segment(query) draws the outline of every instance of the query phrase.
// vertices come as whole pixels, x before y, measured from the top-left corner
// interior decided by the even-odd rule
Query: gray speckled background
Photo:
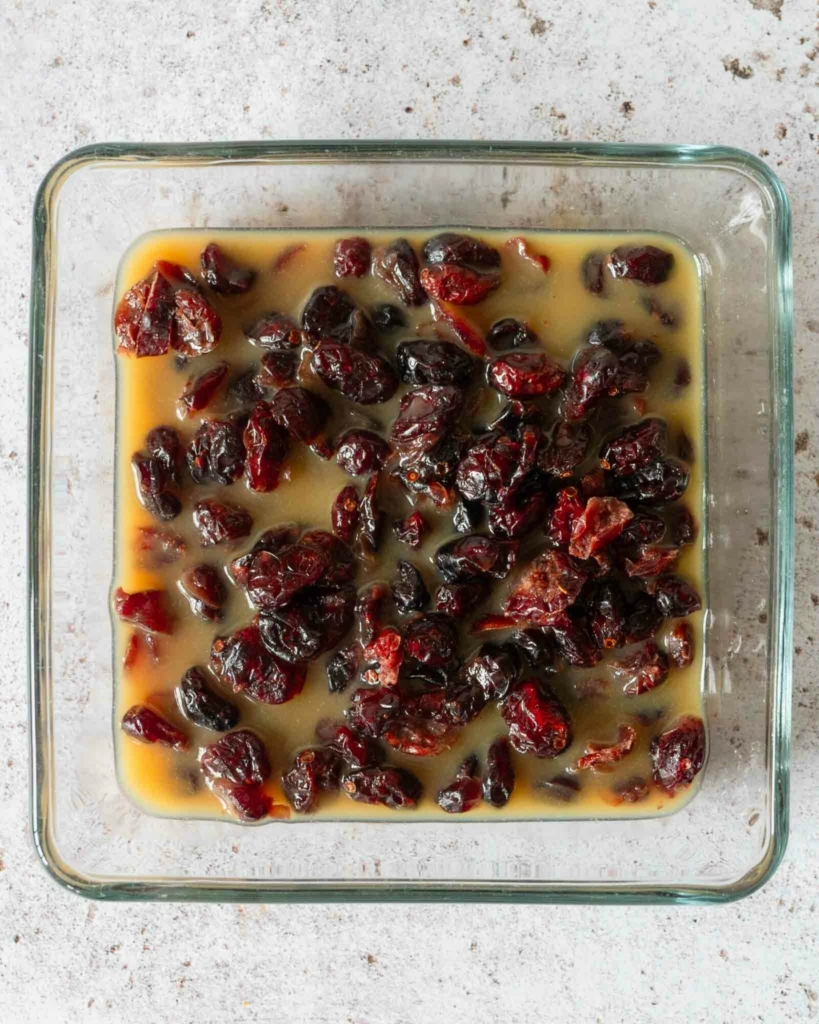
[[[0,777],[0,1002],[15,1021],[301,1021],[361,1024],[559,1019],[597,1021],[798,1021],[819,1016],[819,944],[817,938],[819,715],[816,687],[819,588],[814,547],[819,510],[819,361],[812,348],[819,343],[819,178],[819,11],[813,0],[688,0],[587,0],[582,5],[531,0],[402,0],[269,0],[220,3],[5,0],[0,9],[0,228],[4,285],[0,313],[4,382],[0,405],[0,549],[22,553],[25,527],[25,414],[30,216],[35,189],[49,166],[69,149],[92,141],[350,137],[559,139],[732,144],[762,155],[781,176],[793,203],[796,296],[797,494],[796,622],[792,836],[784,864],[764,891],[725,908],[555,908],[475,906],[246,906],[110,905],[87,903],[60,890],[39,868],[27,833],[27,732],[24,678],[24,566],[13,554],[0,600],[0,634],[4,639],[0,728],[5,766]]]

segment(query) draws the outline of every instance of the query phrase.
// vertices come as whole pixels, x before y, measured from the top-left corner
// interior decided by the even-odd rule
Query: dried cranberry
[[[509,741],[502,737],[494,741],[490,746],[487,753],[486,766],[482,786],[482,793],[484,801],[494,807],[501,808],[507,804],[513,792],[515,781],[515,774],[512,762]]]
[[[623,246],[616,249],[609,255],[608,268],[613,277],[632,279],[646,285],[657,285],[666,281],[673,266],[674,259],[672,254],[651,245],[633,247]]]
[[[263,703],[280,704],[291,700],[302,691],[306,677],[305,665],[301,663],[294,664],[285,662],[268,651],[262,642],[258,627],[247,626],[226,637],[217,637],[212,644],[209,666],[211,670],[225,685],[229,685],[235,692],[246,691],[248,695]]]
[[[535,785],[548,799],[561,803],[570,803],[576,799],[582,788],[580,781],[573,776],[563,775],[558,775],[548,779],[542,780]]]
[[[647,594],[641,592],[629,607],[626,618],[626,626],[625,643],[634,643],[649,639],[655,635],[663,620],[663,614],[660,610],[654,598]]]
[[[587,290],[593,294],[598,295],[602,295],[604,290],[604,272],[605,256],[598,253],[592,253],[584,259],[581,268],[581,274],[583,282]]]
[[[171,344],[173,348],[187,358],[207,354],[215,348],[219,341],[222,329],[222,320],[209,302],[196,290],[181,289],[176,292],[175,299],[176,309],[174,319],[175,329],[171,337]]]
[[[261,784],[270,776],[271,770],[267,753],[263,742],[256,734],[248,730],[242,729],[228,734],[204,749],[200,757],[200,761],[203,771],[209,776],[223,779],[236,785],[246,785]]]
[[[363,736],[373,738],[381,736],[388,723],[396,717],[400,709],[400,697],[395,688],[386,686],[375,689],[359,689],[354,692],[350,705],[344,712],[350,727]]]
[[[383,514],[375,502],[379,476],[376,472],[368,481],[359,506],[359,533],[358,538],[361,549],[365,553],[371,553],[376,551],[380,545]]]
[[[360,591],[356,607],[356,611],[359,621],[362,642],[370,645],[381,628],[383,607],[389,595],[389,590],[384,583],[372,583]]]
[[[460,494],[469,501],[481,501],[491,504],[497,502],[502,491],[511,486],[521,458],[521,448],[519,442],[503,434],[490,433],[478,439],[467,451],[459,463],[456,476],[456,486]]]
[[[128,593],[121,588],[116,589],[113,600],[114,610],[120,620],[152,632],[170,634],[173,630],[173,620],[166,606],[166,591],[157,589]]]
[[[492,643],[485,643],[465,663],[462,670],[465,679],[479,686],[488,700],[500,700],[507,696],[519,678],[521,667],[520,660],[517,656],[515,647],[511,644],[499,645]]]
[[[585,503],[575,487],[567,487],[558,492],[553,510],[547,524],[545,532],[548,540],[556,547],[568,550],[574,525],[585,509]]]
[[[463,582],[484,577],[491,577],[495,579],[504,579],[514,566],[517,552],[517,544],[512,541],[499,540],[479,535],[470,535],[450,541],[442,546],[435,553],[435,564],[446,582]]]
[[[465,760],[459,767],[453,781],[438,792],[437,797],[438,804],[446,813],[465,813],[473,809],[481,801],[481,783],[478,773],[478,765],[477,758],[473,755]]]
[[[481,579],[467,582],[442,584],[435,592],[435,606],[437,611],[456,618],[462,618],[472,612],[489,595],[490,587],[487,581]]]
[[[590,330],[587,336],[587,344],[594,346],[604,346],[617,354],[627,349],[632,341],[632,335],[626,328],[625,323],[617,318],[596,322]]]
[[[203,251],[201,255],[201,262],[203,277],[207,285],[218,294],[227,295],[246,293],[253,285],[256,275],[254,270],[239,265],[230,257],[215,243],[210,243]]]
[[[674,545],[681,546],[693,543],[697,535],[697,524],[689,509],[683,504],[670,507],[667,514],[670,536]]]
[[[331,519],[333,532],[343,541],[348,544],[352,543],[359,522],[359,500],[355,487],[349,485],[341,489],[334,502],[331,511]]]
[[[211,788],[226,810],[243,822],[255,822],[269,815],[273,807],[273,802],[260,785],[242,786],[235,786],[220,779],[216,779],[211,782]]]
[[[664,536],[666,527],[663,519],[654,513],[641,509],[633,509],[633,519],[625,526],[618,539],[618,545],[635,545],[652,544],[661,540]]]
[[[542,523],[547,503],[545,495],[540,491],[525,492],[518,490],[507,493],[500,503],[491,507],[488,514],[488,525],[491,533],[496,536],[511,538],[522,537]]]
[[[282,788],[286,798],[298,813],[309,813],[315,809],[319,791],[338,788],[340,765],[338,757],[331,751],[324,749],[314,749],[310,748],[297,754],[292,765],[282,776]]]
[[[226,588],[219,573],[212,565],[197,565],[187,568],[182,574],[180,580],[180,588],[187,599],[194,614],[205,621],[218,621],[222,616],[222,606],[227,598]]]
[[[466,500],[460,500],[456,505],[453,517],[452,525],[455,530],[460,533],[471,533],[480,526],[481,521],[483,517],[483,507],[479,502]]]
[[[245,450],[242,441],[241,431],[237,423],[229,420],[206,419],[200,425],[187,451],[187,462],[190,475],[196,484],[212,483],[229,485],[242,476],[244,469]]]
[[[276,421],[268,404],[260,401],[255,407],[245,427],[242,438],[246,456],[245,464],[248,487],[255,492],[270,492],[278,486],[289,446],[288,434]]]
[[[147,568],[154,569],[173,564],[187,551],[187,543],[177,534],[168,530],[162,530],[152,527],[140,527],[136,533],[135,549],[138,554],[139,564]]]
[[[220,363],[199,375],[190,377],[178,399],[188,417],[206,408],[228,374],[228,364]]]
[[[531,754],[539,758],[549,758],[557,756],[570,746],[572,739],[572,728],[568,713],[549,688],[537,679],[527,679],[500,704],[501,714],[509,728],[509,737],[512,747],[520,753]]]
[[[359,643],[354,643],[339,649],[327,662],[326,669],[328,684],[328,688],[331,693],[339,693],[344,691],[355,676],[359,669],[361,658],[361,649]]]
[[[540,449],[539,465],[542,470],[554,476],[563,477],[570,476],[576,466],[580,464],[586,456],[592,433],[586,423],[571,424],[561,420],[556,423],[548,443]]]
[[[578,558],[585,559],[589,558],[609,545],[622,531],[625,526],[633,517],[633,513],[625,503],[615,498],[607,497],[592,497],[588,501],[583,512],[573,521],[569,553]]]
[[[184,733],[146,705],[139,704],[132,707],[125,713],[121,725],[122,730],[129,736],[142,742],[154,744],[155,743],[181,751],[187,749],[189,742],[187,737]]]
[[[421,513],[418,510],[402,520],[395,520],[393,524],[393,530],[397,539],[401,542],[406,544],[413,549],[419,549],[423,535],[426,530],[426,524]]]
[[[295,322],[288,316],[282,313],[274,312],[264,316],[245,332],[247,339],[254,345],[274,351],[287,352],[303,344],[303,334]]]
[[[431,304],[434,321],[446,323],[461,342],[473,355],[483,358],[486,354],[486,345],[481,335],[475,327],[463,317],[459,315],[439,301],[432,299]]]
[[[179,471],[183,456],[182,447],[177,431],[173,427],[159,426],[150,430],[146,437],[146,447],[150,455],[160,461],[164,467],[169,480],[175,483],[179,483]]]
[[[500,252],[476,237],[450,232],[444,232],[427,240],[422,249],[422,255],[425,262],[432,265],[447,264],[455,264],[489,270],[500,268]]]
[[[402,454],[399,467],[394,473],[408,490],[427,496],[440,508],[445,509],[451,505],[453,498],[450,489],[455,479],[458,464],[468,439],[459,434],[449,433],[429,450],[411,450]]]
[[[270,411],[274,421],[295,439],[308,445],[317,439],[326,424],[330,414],[329,408],[322,398],[307,389],[298,386],[283,388],[276,392],[270,402]]]
[[[415,385],[428,384],[467,386],[474,375],[477,362],[457,344],[446,341],[417,339],[400,343],[396,350],[396,363],[399,377],[403,382]]]
[[[629,576],[634,577],[648,578],[655,577],[673,567],[679,553],[679,549],[672,547],[658,547],[645,545],[639,548],[635,554],[634,558],[626,557],[623,562],[623,566]]]
[[[404,314],[397,306],[387,303],[379,303],[372,307],[371,314],[371,318],[373,323],[378,329],[387,331],[406,326],[406,319]]]
[[[630,475],[639,469],[643,469],[663,457],[667,447],[667,429],[665,421],[655,418],[650,418],[622,429],[601,448],[600,459],[602,467],[621,476]]]
[[[618,782],[612,788],[612,795],[614,799],[615,805],[625,802],[628,803],[635,803],[647,798],[649,794],[649,787],[645,779],[638,776],[633,776]]]
[[[554,637],[552,631],[535,627],[516,632],[510,637],[510,643],[517,649],[521,651],[528,664],[533,668],[550,668],[554,664],[556,655]]]
[[[680,668],[689,667],[694,661],[694,643],[693,630],[687,622],[681,622],[676,624],[666,638],[665,644],[668,657],[673,664]]]
[[[500,274],[479,272],[457,264],[445,263],[423,268],[420,273],[420,282],[426,293],[436,299],[458,305],[474,305],[481,301],[500,284]]]
[[[621,379],[622,373],[619,358],[606,348],[589,346],[579,350],[573,361],[569,380],[566,388],[564,413],[568,420],[582,419],[603,397],[622,394]]]
[[[318,345],[312,354],[312,367],[327,387],[338,391],[346,398],[358,404],[375,404],[387,401],[396,391],[398,383],[394,370],[383,357],[362,352],[340,343],[324,341]]]
[[[419,757],[434,757],[450,749],[458,739],[458,731],[451,726],[443,722],[430,719],[419,718],[408,715],[403,716],[390,722],[384,729],[383,737],[390,746],[402,753]]]
[[[363,655],[363,660],[371,666],[361,677],[364,681],[375,685],[393,687],[397,686],[400,670],[404,659],[403,638],[398,630],[394,627],[388,626],[380,631],[373,641],[364,648]]]
[[[281,352],[271,351],[264,354],[261,359],[258,374],[258,382],[261,388],[273,387],[278,388],[285,387],[295,379],[299,364],[299,356],[293,352]]]
[[[662,614],[670,618],[681,618],[698,611],[701,607],[701,602],[698,594],[692,585],[677,575],[668,575],[657,578],[652,584],[651,591]]]
[[[417,777],[406,769],[391,767],[368,767],[345,775],[341,784],[342,790],[352,799],[366,803],[382,805],[395,809],[411,808],[416,806],[421,795],[422,787]]]
[[[550,395],[563,384],[566,378],[566,372],[545,353],[513,352],[499,357],[489,365],[487,373],[489,383],[500,392],[510,397],[521,398]]]
[[[457,658],[458,648],[457,630],[453,619],[441,613],[428,613],[417,618],[408,624],[405,631],[404,648],[407,657],[422,664],[435,668],[450,665]]]
[[[561,612],[576,600],[590,575],[575,559],[560,551],[548,551],[533,559],[517,585],[510,592],[504,605],[504,611],[511,616],[527,620],[537,625],[552,625],[556,614]]]
[[[392,454],[391,446],[376,433],[363,429],[353,429],[345,433],[338,443],[336,450],[336,461],[343,470],[352,476],[370,474],[384,467]]]
[[[375,332],[369,320],[347,293],[334,286],[325,286],[317,289],[312,293],[305,306],[302,315],[302,326],[312,342],[329,341],[364,349],[370,349],[375,341]]]
[[[622,646],[625,641],[626,620],[625,615],[625,602],[621,589],[613,582],[603,582],[596,587],[589,605],[589,614],[591,631],[599,647],[609,649]]]
[[[296,524],[282,524],[263,532],[254,545],[250,552],[230,562],[227,567],[230,578],[239,586],[246,586],[248,570],[255,554],[262,550],[274,553],[295,542],[298,538],[300,530]]]
[[[705,730],[703,721],[695,716],[686,716],[679,719],[672,727],[653,739],[650,750],[653,768],[653,778],[655,783],[669,794],[673,794],[679,787],[689,785],[702,768],[705,758]]]
[[[620,761],[632,751],[636,738],[636,731],[632,726],[623,725],[618,728],[618,740],[613,744],[604,744],[591,742],[586,745],[586,754],[578,760],[577,767],[582,770],[589,769],[595,770]]]
[[[599,497],[607,496],[608,487],[605,473],[602,469],[598,468],[584,475],[581,480],[580,485],[580,490],[584,498]]]
[[[397,578],[393,581],[391,589],[395,606],[400,614],[407,614],[417,611],[421,611],[429,602],[430,597],[429,592],[419,571],[411,562],[400,560],[396,563],[397,573]]]
[[[380,759],[381,752],[378,744],[367,738],[358,735],[346,725],[339,725],[334,728],[331,735],[327,739],[327,746],[340,757],[354,770],[376,765]]]
[[[665,681],[668,676],[669,669],[667,656],[651,641],[647,641],[644,646],[632,654],[612,664],[612,670],[616,676],[628,680],[623,690],[627,696],[641,695],[654,689]]]
[[[534,345],[538,343],[538,336],[524,323],[513,318],[504,318],[492,324],[487,334],[487,343],[493,350],[503,352],[523,346]]]
[[[321,581],[329,567],[329,558],[322,550],[304,543],[295,543],[276,553],[260,551],[255,554],[248,571],[246,587],[248,596],[256,608],[276,608],[286,606],[298,592]]]
[[[258,617],[258,627],[261,638],[266,647],[279,658],[291,663],[311,661],[337,644],[352,625],[355,594],[351,587],[343,590],[320,593],[311,592],[303,597],[297,597],[288,607],[262,612]]]
[[[333,257],[336,276],[340,278],[351,276],[361,278],[367,273],[370,263],[371,250],[370,243],[363,237],[351,237],[338,240],[335,245]]]
[[[328,559],[328,567],[319,584],[325,588],[336,588],[343,587],[348,584],[354,579],[356,572],[356,566],[352,551],[345,543],[328,531],[324,530],[311,530],[304,533],[301,538],[301,544],[311,546],[319,550]]]
[[[227,389],[227,395],[234,403],[245,404],[254,403],[264,398],[266,391],[258,379],[259,370],[258,365],[252,365],[249,369],[232,377]]]
[[[210,499],[206,499],[196,503],[193,512],[194,524],[200,535],[202,546],[210,546],[235,540],[249,535],[252,528],[252,516],[242,508]]]
[[[433,448],[458,417],[463,403],[463,393],[454,386],[427,385],[413,390],[401,399],[400,410],[391,430],[391,440],[404,451],[428,451]]]
[[[399,239],[387,245],[379,247],[373,252],[372,269],[375,274],[391,286],[405,305],[414,306],[422,305],[426,300],[426,294],[420,282],[418,259],[410,244],[404,239]]]
[[[155,517],[164,521],[171,521],[181,512],[182,504],[179,498],[169,490],[170,482],[165,464],[160,459],[135,452],[131,459],[138,499],[145,510]]]
[[[217,732],[226,732],[235,727],[239,720],[239,711],[232,703],[214,692],[209,684],[205,675],[199,668],[192,667],[184,675],[176,691],[177,702],[181,711],[185,717],[196,725]]]
[[[560,621],[553,624],[552,628],[559,655],[568,663],[576,667],[590,668],[597,664],[602,658],[602,651],[597,647],[586,623],[582,618],[565,616]]]

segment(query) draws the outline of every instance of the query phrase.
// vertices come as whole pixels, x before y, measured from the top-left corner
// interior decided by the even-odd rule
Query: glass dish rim
[[[747,896],[771,879],[787,846],[789,810],[790,709],[793,625],[793,518],[792,285],[790,209],[787,195],[777,176],[761,159],[739,148],[716,146],[457,141],[330,141],[313,140],[204,143],[97,143],[69,152],[47,171],[34,203],[30,315],[28,515],[28,673],[30,746],[30,819],[35,848],[48,874],[70,891],[95,899],[124,900],[291,902],[465,901],[539,903],[725,903]],[[44,380],[50,369],[44,357],[53,293],[50,258],[54,239],[54,203],[64,182],[74,173],[93,164],[123,162],[161,165],[232,163],[408,161],[421,160],[495,162],[512,160],[595,166],[676,165],[724,165],[752,179],[771,201],[773,281],[776,301],[772,343],[772,421],[778,430],[770,451],[777,494],[770,525],[772,606],[770,610],[772,674],[769,693],[772,824],[771,838],[757,865],[739,880],[723,886],[661,886],[638,882],[603,886],[556,882],[509,884],[493,882],[335,882],[224,882],[201,879],[179,882],[94,879],[65,864],[51,841],[50,820],[52,791],[51,726],[51,687],[48,662],[49,602],[44,592],[50,552],[41,550],[44,523],[49,517],[42,498],[50,467],[50,437],[44,434],[42,408]]]

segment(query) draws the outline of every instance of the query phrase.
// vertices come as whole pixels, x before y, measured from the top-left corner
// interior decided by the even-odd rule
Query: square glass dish
[[[33,833],[40,856],[54,877],[77,893],[107,899],[291,900],[722,901],[746,895],[771,877],[787,841],[792,621],[793,505],[790,224],[787,199],[778,180],[763,163],[746,153],[723,148],[516,144],[380,142],[93,146],[71,154],[50,170],[35,206],[30,373],[30,659]],[[706,439],[706,632],[705,703],[709,726],[709,759],[699,793],[677,813],[650,820],[310,822],[298,827],[249,828],[222,821],[164,819],[144,813],[120,791],[115,771],[112,711],[112,635],[108,604],[114,559],[115,367],[111,328],[114,283],[121,257],[137,237],[164,228],[434,228],[444,225],[505,229],[650,231],[674,234],[699,262],[704,291]]]

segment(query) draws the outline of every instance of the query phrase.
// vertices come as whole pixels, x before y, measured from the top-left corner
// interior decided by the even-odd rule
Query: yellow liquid
[[[248,624],[253,614],[243,594],[230,584],[223,620],[214,626],[196,619],[176,585],[185,566],[205,563],[220,566],[248,550],[263,531],[279,523],[296,521],[304,528],[330,528],[330,506],[341,488],[354,481],[335,464],[292,442],[288,477],[270,494],[253,494],[241,479],[230,487],[187,485],[182,513],[169,524],[155,521],[138,503],[130,463],[132,453],[143,448],[147,432],[159,424],[174,425],[186,446],[203,418],[224,415],[224,387],[206,409],[187,420],[178,417],[178,398],[186,381],[219,361],[229,362],[232,374],[257,362],[262,352],[247,341],[242,329],[274,309],[298,319],[312,289],[335,282],[365,308],[377,302],[399,303],[389,286],[375,277],[335,279],[332,256],[337,232],[179,231],[152,234],[139,239],[121,261],[116,301],[160,259],[182,264],[198,276],[202,248],[215,241],[234,259],[258,272],[254,286],[245,296],[208,296],[224,320],[221,340],[215,351],[178,369],[175,354],[141,359],[118,355],[117,555],[114,585],[131,592],[152,588],[167,589],[177,619],[172,637],[159,636],[157,663],[142,655],[130,671],[122,671],[122,659],[133,627],[115,623],[115,702],[118,719],[134,704],[146,702],[183,728],[193,740],[187,753],[140,743],[117,732],[118,775],[125,791],[147,812],[178,817],[228,817],[203,781],[196,761],[201,748],[220,737],[181,718],[172,692],[188,667],[207,667],[212,639]],[[694,257],[671,237],[628,233],[528,233],[532,247],[552,260],[548,275],[524,260],[506,242],[509,232],[480,231],[480,237],[501,250],[501,286],[479,304],[460,311],[483,335],[496,320],[510,316],[528,322],[547,352],[567,366],[595,321],[621,318],[636,337],[653,339],[664,353],[644,394],[617,398],[624,421],[650,414],[666,418],[672,455],[682,432],[694,443],[685,502],[701,524],[703,495],[701,286]],[[623,654],[615,650],[593,669],[564,668],[547,679],[572,716],[574,742],[560,757],[545,760],[512,752],[517,781],[510,802],[501,810],[482,803],[467,815],[468,819],[651,816],[679,809],[695,792],[697,783],[671,797],[652,786],[648,797],[636,803],[616,803],[611,787],[636,775],[650,781],[649,741],[681,714],[702,715],[702,611],[689,617],[697,652],[690,668],[673,668],[663,685],[640,697],[625,697],[606,665]],[[240,727],[253,729],[265,740],[274,772],[266,787],[277,804],[286,804],[279,781],[297,751],[316,742],[313,730],[321,718],[341,720],[356,683],[341,695],[328,693],[324,656],[310,665],[303,694],[282,705],[262,705],[238,693],[229,698],[241,709]],[[439,788],[451,781],[461,760],[475,752],[483,762],[488,745],[507,729],[491,702],[448,752],[434,758],[411,757],[386,748],[388,762],[411,769],[425,786],[417,809],[400,811],[354,802],[342,794],[322,793],[314,818],[406,820],[410,817],[448,818],[434,800]],[[605,298],[589,294],[578,269],[589,252],[608,252],[621,245],[654,244],[674,254],[674,267],[666,283],[651,288],[607,276]],[[389,523],[413,510],[409,497],[391,498],[376,568],[359,570],[358,587],[373,579],[392,580],[396,559],[408,559],[422,571],[431,594],[440,582],[431,563],[436,547],[453,534],[449,515],[437,516],[428,500],[418,505],[431,529],[418,552],[396,541]],[[232,545],[202,548],[191,519],[192,502],[210,496],[245,507],[255,520],[251,536]],[[567,804],[536,784],[573,771],[588,742],[613,742],[622,723],[638,728],[633,751],[609,772],[585,770],[573,775],[583,788]],[[338,398],[303,363],[298,381],[324,395],[334,410],[327,436],[336,437],[352,426],[389,427],[406,386],[387,404],[362,407]],[[134,544],[140,527],[168,528],[184,538],[188,551],[177,563],[161,569],[146,569]],[[409,326],[381,334],[381,350],[390,357],[399,341],[414,337],[434,337],[443,325],[433,324],[430,308],[403,309]],[[701,532],[694,544],[683,549],[676,570],[702,590],[703,542]],[[479,422],[489,422],[506,401],[485,387]],[[674,327],[664,326],[640,301],[651,297],[677,318]],[[499,610],[511,580],[500,583],[477,615]],[[682,357],[690,363],[691,385],[674,388],[673,375]],[[417,251],[435,230],[403,232]],[[503,641],[507,633],[486,634],[462,646],[466,655],[484,640]],[[393,240],[399,233],[369,232],[372,245]],[[294,246],[305,246],[276,270],[276,257]],[[655,724],[639,725],[634,716],[661,713]],[[672,623],[666,622],[655,639],[660,647]],[[541,550],[539,529],[525,545]],[[308,820],[294,813],[289,821]]]

